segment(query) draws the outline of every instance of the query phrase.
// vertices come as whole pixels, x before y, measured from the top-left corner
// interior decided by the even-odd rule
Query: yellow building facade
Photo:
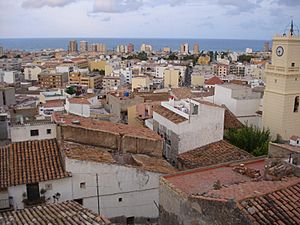
[[[167,88],[177,88],[179,87],[180,75],[180,71],[175,69],[166,69],[164,72],[164,87]]]
[[[199,63],[197,64],[204,65],[209,65],[210,63],[210,56],[201,56],[199,57],[197,62]]]
[[[275,36],[273,40],[272,59],[272,65],[266,65],[265,75],[266,77],[266,87],[264,96],[263,115],[263,125],[265,128],[269,128],[273,139],[275,139],[279,134],[284,140],[288,140],[293,135],[300,135],[300,110],[299,106],[300,90],[300,37],[295,35],[293,31],[292,25],[288,35],[279,36]]]
[[[191,78],[191,84],[193,87],[197,87],[204,86],[205,79],[204,76],[196,75],[192,75]]]
[[[90,71],[98,70],[101,71],[101,70],[105,71],[106,61],[89,61],[89,67]]]
[[[147,76],[137,76],[132,78],[132,91],[134,91],[136,89],[148,89],[149,91],[150,87],[150,84],[151,82],[149,77]]]

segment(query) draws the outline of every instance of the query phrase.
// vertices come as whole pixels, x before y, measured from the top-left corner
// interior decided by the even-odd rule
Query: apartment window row
[[[30,130],[30,136],[33,136],[31,137],[35,136],[39,136],[39,130],[37,129],[32,129],[34,130]],[[46,134],[51,134],[52,132],[52,130],[50,129],[46,129]]]

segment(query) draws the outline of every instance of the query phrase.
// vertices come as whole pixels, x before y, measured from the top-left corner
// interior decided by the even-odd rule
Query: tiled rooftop
[[[232,129],[238,129],[243,128],[244,125],[240,122],[234,114],[224,105],[221,106],[224,108],[225,108],[224,123],[224,128],[225,130]]]
[[[224,185],[220,190],[211,190],[203,194],[203,196],[220,199],[233,199],[236,201],[240,201],[244,199],[251,198],[255,196],[259,196],[264,195],[273,191],[282,189],[300,182],[300,178],[295,177],[291,177],[280,181],[268,181],[264,180],[258,181],[250,181],[242,183],[235,184],[229,185],[228,186]]]
[[[215,183],[219,180],[222,185],[227,186],[244,182],[250,181],[253,179],[232,170],[235,165],[239,165],[239,163],[225,163],[225,164],[202,168],[195,169],[171,175],[164,176],[164,179],[168,181],[173,187],[184,192],[188,194],[200,195],[214,189],[213,187]],[[239,162],[244,164],[248,168],[259,169],[262,175],[264,170],[265,160],[263,159],[258,159],[254,158],[256,159],[251,159]]]
[[[254,224],[277,224],[281,225],[300,224],[300,180],[298,183],[282,189],[260,196],[244,200],[239,203],[240,207],[247,216],[252,220]]]
[[[185,168],[189,169],[223,163],[232,161],[237,160],[241,160],[246,159],[254,157],[243,150],[238,148],[227,142],[223,140],[217,142],[209,144],[205,146],[189,151],[178,156],[178,161],[183,164]]]
[[[187,88],[183,87],[181,88],[172,88],[171,92],[173,96],[177,99],[197,98],[202,97],[206,97],[214,95],[214,90],[209,88],[207,92],[202,92],[193,90],[192,88]]]
[[[108,151],[109,149],[102,148],[91,146],[83,145],[75,143],[68,142],[64,142],[64,148],[66,156],[71,159],[87,161],[102,163],[113,164],[120,164],[125,166],[136,167],[148,171],[169,174],[176,172],[177,170],[168,163],[168,162],[161,158],[157,157],[151,157],[146,155],[138,154],[132,154],[125,155],[125,159],[126,158],[131,160],[122,160],[121,159],[122,163],[118,162],[118,158]]]
[[[176,124],[183,123],[181,122],[187,121],[187,119],[164,107],[160,105],[158,105],[153,107],[153,111],[166,118]]]
[[[223,81],[219,78],[220,77],[214,76],[213,77],[205,81],[206,86],[207,85],[211,85],[222,84],[225,82]]]
[[[79,204],[73,201],[66,201],[68,202],[57,203],[44,205],[11,212],[0,213],[0,223],[4,220],[4,224],[14,224],[23,225],[27,224],[52,225],[60,224],[77,225],[81,224],[106,225],[112,225],[112,223],[107,219],[95,213],[90,210],[83,207]]]
[[[58,113],[54,113],[53,116],[54,121],[59,124],[73,126],[77,126],[82,127],[88,129],[92,129],[101,131],[108,132],[115,134],[120,134],[129,136],[133,137],[137,137],[155,140],[161,140],[161,138],[158,134],[151,130],[146,128],[134,127],[129,125],[114,123],[106,121],[102,121],[89,118],[85,118],[73,115],[70,115]],[[80,122],[80,124],[73,124],[74,121]]]
[[[269,143],[271,144],[269,145],[272,145],[277,146],[292,152],[299,153],[300,153],[300,147],[296,146],[294,146],[287,144]]]
[[[57,143],[55,139],[49,139],[51,140],[30,141],[13,143],[9,145],[0,148],[0,188],[3,188],[16,185],[26,184],[50,180],[64,178],[70,176],[64,169],[60,151]]]
[[[42,105],[44,108],[62,107],[64,106],[64,101],[62,100],[48,100],[50,101],[45,101],[47,102]]]
[[[78,98],[74,97],[76,98],[69,98],[68,100],[70,104],[80,104],[91,105],[91,103],[85,98]]]

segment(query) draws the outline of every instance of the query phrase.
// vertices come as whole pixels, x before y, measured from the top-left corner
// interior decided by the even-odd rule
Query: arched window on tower
[[[299,103],[300,99],[299,101],[299,96],[297,96],[295,97],[294,108],[294,112],[299,112]]]

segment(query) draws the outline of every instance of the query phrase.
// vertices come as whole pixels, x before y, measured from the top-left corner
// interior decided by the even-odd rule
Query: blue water
[[[78,41],[78,45],[80,40],[85,40],[92,44],[93,43],[102,43],[106,44],[107,48],[111,50],[115,49],[117,45],[124,44],[133,43],[136,51],[140,49],[140,46],[144,43],[149,44],[153,46],[154,50],[160,50],[166,47],[170,47],[174,51],[179,49],[180,44],[185,43],[189,43],[190,47],[190,50],[193,50],[194,43],[199,43],[200,50],[224,51],[229,50],[241,52],[247,48],[251,48],[255,51],[262,51],[265,40],[242,40],[220,39],[158,39],[136,38],[23,38],[17,39],[0,39],[0,46],[2,46],[6,49],[14,49],[30,51],[45,49],[50,48],[54,49],[59,48],[67,49],[69,40],[73,40],[74,39]]]

